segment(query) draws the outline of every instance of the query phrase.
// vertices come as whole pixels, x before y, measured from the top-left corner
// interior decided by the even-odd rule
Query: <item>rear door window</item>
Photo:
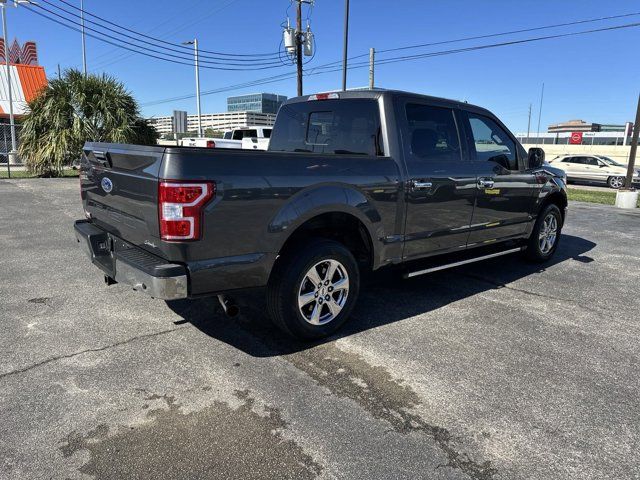
[[[406,108],[406,114],[410,138],[410,154],[407,159],[411,162],[458,162],[462,160],[459,136],[453,110],[449,108],[413,103],[407,103]]]
[[[383,154],[378,103],[373,99],[346,99],[342,100],[326,100],[299,102],[283,105],[279,111],[268,149],[272,151],[335,154],[367,155],[374,156]]]

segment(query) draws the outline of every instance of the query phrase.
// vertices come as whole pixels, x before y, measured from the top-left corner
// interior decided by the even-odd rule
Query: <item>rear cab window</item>
[[[379,107],[376,99],[337,99],[300,102],[283,105],[279,110],[275,128],[272,133],[269,149],[271,151],[374,156],[383,155],[383,151]]]
[[[255,129],[245,129],[243,130],[235,130],[233,134],[233,139],[236,140],[241,140],[245,138],[256,138],[257,136],[257,130]]]

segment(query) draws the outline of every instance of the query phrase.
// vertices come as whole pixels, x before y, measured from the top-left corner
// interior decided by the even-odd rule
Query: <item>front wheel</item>
[[[267,288],[267,308],[274,323],[284,331],[296,337],[306,339],[316,339],[331,335],[346,322],[356,302],[359,291],[360,277],[358,265],[351,252],[338,242],[327,240],[314,240],[301,245],[297,249],[280,259],[275,268]]]
[[[619,189],[625,186],[625,178],[621,176],[612,176],[607,179],[607,183],[610,188]]]
[[[562,226],[562,216],[560,210],[554,203],[546,207],[537,218],[532,234],[529,238],[525,254],[528,259],[537,262],[544,262],[551,258],[557,249],[560,238]]]

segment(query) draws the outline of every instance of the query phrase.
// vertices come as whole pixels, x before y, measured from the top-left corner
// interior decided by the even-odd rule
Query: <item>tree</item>
[[[51,80],[29,104],[30,113],[25,116],[21,132],[19,152],[31,172],[43,176],[59,176],[64,168],[82,155],[82,149],[85,142],[106,142],[154,145],[158,138],[158,133],[140,115],[137,103],[121,82],[108,75],[85,75],[76,69],[65,70],[61,78]]]
[[[216,130],[210,127],[204,130],[204,137],[211,138],[223,138],[224,134],[224,131]]]

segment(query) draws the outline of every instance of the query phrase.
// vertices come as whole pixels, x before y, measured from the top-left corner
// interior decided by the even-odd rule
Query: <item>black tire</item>
[[[332,240],[318,239],[301,244],[287,255],[279,258],[267,286],[267,307],[268,313],[274,324],[286,333],[301,339],[319,339],[330,335],[340,328],[348,319],[357,300],[360,284],[360,274],[358,265],[353,255],[341,244]],[[334,318],[322,324],[316,325],[310,323],[303,315],[298,306],[298,298],[302,286],[311,286],[306,274],[317,264],[331,260],[338,262],[348,277],[348,289],[342,308]],[[329,314],[328,305],[320,306],[320,311]],[[309,308],[314,308],[318,301],[313,299]],[[331,295],[340,295],[337,290]],[[322,269],[322,263],[318,268]]]
[[[554,254],[559,244],[561,236],[561,232],[563,225],[561,212],[557,205],[553,204],[548,204],[541,212],[537,219],[532,232],[528,240],[525,252],[525,257],[529,260],[535,262],[544,262],[550,259]],[[554,216],[557,227],[555,239],[550,249],[546,249],[541,248],[541,242],[540,235],[545,226],[545,222],[550,215]]]
[[[623,176],[610,176],[607,180],[607,184],[610,188],[617,189],[623,188],[625,186],[626,180]],[[620,182],[621,179],[621,184]]]

